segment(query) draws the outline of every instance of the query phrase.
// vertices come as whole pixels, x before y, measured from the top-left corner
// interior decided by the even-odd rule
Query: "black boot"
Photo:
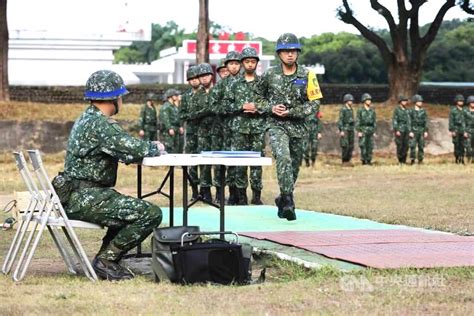
[[[261,190],[252,190],[252,197],[251,204],[256,205],[262,205],[264,204],[261,199]]]
[[[281,195],[280,195],[275,198],[275,204],[278,208],[278,212],[277,214],[279,218],[284,218],[282,206],[282,199]]]
[[[366,165],[367,164],[365,160],[362,160],[362,165]]]
[[[117,263],[116,262],[97,257],[95,257],[92,263],[92,266],[97,275],[100,279],[112,281],[117,280],[128,280],[133,278],[135,276],[127,269],[126,269]]]
[[[246,188],[239,188],[238,191],[238,205],[248,205],[248,200],[247,195]]]
[[[227,205],[237,205],[238,201],[238,192],[236,187],[234,186],[229,186],[229,197],[227,201]]]
[[[309,159],[305,159],[305,163],[306,167],[309,167],[310,165]]]
[[[315,163],[315,160],[311,160],[311,167],[314,167]]]
[[[205,202],[210,203],[212,202],[212,198],[211,191],[210,187],[201,187],[200,190],[201,199]]]
[[[415,159],[411,159],[411,165],[414,165],[415,163]]]
[[[287,194],[283,195],[282,193],[281,197],[281,201],[280,203],[282,211],[282,217],[287,219],[289,221],[297,220],[296,219],[295,207],[292,194]]]
[[[192,191],[192,196],[190,201],[192,202],[196,201],[199,197],[199,192],[197,184],[193,184],[195,185],[191,185]]]
[[[221,201],[220,199],[221,189],[220,187],[216,187],[216,193],[214,203],[220,205]]]

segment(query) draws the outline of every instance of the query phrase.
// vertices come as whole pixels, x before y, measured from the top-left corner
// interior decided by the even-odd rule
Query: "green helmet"
[[[398,99],[399,102],[406,101],[408,101],[408,97],[401,95],[400,95]]]
[[[209,74],[213,75],[213,73],[211,65],[207,63],[201,63],[203,64],[199,64],[198,67],[197,75],[200,76],[206,75]]]
[[[108,70],[100,70],[93,73],[88,79],[85,86],[84,97],[85,100],[115,100],[124,95],[129,93],[124,84],[123,80],[120,75],[112,71]]]
[[[421,95],[417,94],[412,97],[412,102],[416,103],[417,102],[423,102],[423,97]]]
[[[365,102],[367,100],[372,100],[372,98],[370,94],[369,93],[366,93],[362,94],[361,98],[361,102]]]
[[[189,80],[196,78],[198,76],[197,73],[198,67],[194,65],[189,67],[186,73],[186,77],[188,81]]]
[[[467,104],[474,103],[474,95],[471,95],[470,97],[469,95],[466,101]]]
[[[149,93],[148,94],[147,92],[146,101],[153,101],[155,97],[155,94],[151,92]]]
[[[217,66],[216,70],[219,71],[221,69],[226,67],[225,63],[225,59],[221,59],[218,66]]]
[[[167,90],[166,91],[164,95],[165,98],[167,99],[173,96],[177,95],[176,90],[171,88]]]
[[[243,49],[241,55],[241,61],[242,61],[247,58],[253,58],[259,61],[259,57],[255,48],[251,47],[247,47]]]
[[[343,102],[345,103],[349,101],[354,101],[354,98],[352,94],[345,94],[343,97]]]
[[[465,100],[463,95],[459,94],[457,94],[454,99],[455,102],[464,102],[464,100]]]
[[[227,53],[225,59],[225,64],[226,64],[231,61],[236,61],[240,62],[241,60],[241,54],[239,52],[235,51],[231,51]]]
[[[278,53],[280,50],[289,49],[294,49],[298,51],[301,51],[301,45],[298,38],[294,34],[290,33],[284,33],[277,39],[275,51]]]

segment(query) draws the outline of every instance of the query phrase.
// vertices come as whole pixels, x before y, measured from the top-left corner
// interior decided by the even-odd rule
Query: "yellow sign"
[[[307,94],[308,99],[311,101],[317,100],[322,98],[323,97],[316,75],[313,71],[309,71],[308,75]]]

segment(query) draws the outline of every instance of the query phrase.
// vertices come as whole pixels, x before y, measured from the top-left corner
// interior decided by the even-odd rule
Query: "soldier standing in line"
[[[255,88],[261,78],[255,74],[259,58],[255,49],[251,47],[243,48],[241,56],[241,61],[244,71],[242,74],[236,77],[226,95],[227,112],[233,116],[232,127],[232,150],[239,151],[255,151],[260,152],[264,157],[265,138],[264,140],[265,124],[265,118],[262,114],[257,112],[255,105]],[[240,166],[235,168],[235,183],[228,185],[231,187],[236,187],[238,191],[238,205],[248,205],[247,191],[248,182],[247,166]],[[255,205],[262,205],[261,196],[261,192],[263,187],[262,180],[262,166],[252,166],[250,169],[250,181],[252,192],[252,196],[251,203]]]
[[[463,107],[464,105],[464,97],[459,94],[455,96],[455,106],[451,107],[449,118],[449,131],[451,135],[454,146],[454,150],[455,160],[456,164],[464,164],[465,147],[464,145],[465,137],[464,139],[465,120]]]
[[[352,166],[351,161],[354,148],[354,115],[352,105],[353,105],[354,97],[350,94],[345,94],[343,98],[344,105],[342,107],[340,111],[338,123],[339,134],[340,138],[340,144],[342,151],[342,165]]]
[[[160,139],[165,146],[168,153],[177,153],[177,146],[178,134],[183,130],[180,126],[178,114],[178,108],[174,105],[174,101],[178,94],[175,89],[168,89],[165,93],[166,102],[162,105],[159,112],[160,132]]]
[[[395,134],[395,141],[397,148],[397,157],[400,164],[405,164],[407,157],[409,145],[409,138],[413,137],[413,133],[411,131],[411,126],[410,111],[406,107],[408,102],[408,98],[404,96],[399,96],[399,104],[396,108],[393,114],[392,125],[393,130]]]
[[[467,98],[467,102],[466,102],[468,106],[465,110],[465,140],[466,156],[469,162],[474,163],[474,95],[472,95]]]
[[[179,110],[181,105],[181,92],[178,90],[174,89],[174,94],[172,98],[173,103],[174,107],[174,115],[179,126],[178,131],[176,137],[176,153],[180,153],[180,154],[184,153],[184,123],[181,119],[179,114]]]
[[[220,79],[221,81],[230,75],[230,73],[226,66],[225,61],[227,59],[223,58],[225,59],[221,59],[219,65],[216,69],[218,75]]]
[[[128,93],[120,76],[114,72],[107,70],[101,70],[92,74],[87,81],[85,89],[85,100],[90,100],[90,105],[76,121],[71,131],[68,141],[65,161],[64,172],[55,177],[52,182],[70,219],[88,221],[108,228],[101,247],[92,264],[99,278],[110,280],[132,279],[134,274],[119,265],[119,261],[126,252],[140,244],[162,221],[162,213],[159,207],[143,200],[123,195],[112,188],[116,185],[118,162],[136,163],[149,156],[159,156],[164,147],[160,142],[140,140],[127,134],[111,116],[117,114],[122,105],[122,97]]]
[[[361,160],[363,165],[372,165],[372,157],[374,145],[374,140],[376,128],[376,113],[371,106],[372,102],[372,98],[369,93],[364,93],[361,98],[361,102],[363,103],[363,107],[357,110],[357,115],[356,128],[359,141],[360,150],[361,154]]]
[[[277,176],[280,189],[280,194],[275,200],[278,210],[278,217],[290,220],[296,220],[295,206],[293,193],[304,151],[304,136],[307,132],[306,118],[319,110],[319,100],[322,96],[317,81],[316,75],[298,64],[297,59],[301,51],[301,45],[297,37],[290,33],[285,33],[278,38],[275,49],[281,64],[266,71],[257,85],[256,94],[255,109],[250,107],[245,111],[252,111],[256,109],[259,113],[267,115],[266,127],[268,131],[273,155],[276,161]]]
[[[200,82],[198,78],[198,66],[191,66],[187,71],[186,76],[190,88],[183,93],[181,103],[179,110],[179,116],[181,121],[184,122],[185,130],[185,153],[190,154],[195,154],[199,153],[198,148],[198,133],[199,119],[197,118],[192,105],[193,99],[200,85]],[[198,170],[197,166],[188,167],[192,191],[192,196],[191,201],[198,199],[198,187],[199,183]]]
[[[140,113],[139,122],[140,129],[139,136],[145,140],[156,141],[157,139],[158,124],[157,119],[157,112],[153,101],[154,95],[153,93],[148,93],[146,102],[143,106]]]
[[[210,96],[208,104],[210,112],[218,118],[213,120],[211,129],[212,141],[211,149],[214,151],[231,150],[230,143],[232,138],[231,127],[232,118],[226,111],[225,101],[224,98],[229,87],[239,73],[241,68],[240,57],[240,52],[232,51],[227,53],[224,63],[229,73],[229,75],[217,83],[214,87]],[[221,175],[221,170],[220,166],[214,166],[213,170],[214,172],[213,185],[216,189],[216,194],[215,203],[220,204],[220,195],[221,189],[220,185],[221,181],[221,177],[226,177],[226,182],[231,183],[230,181],[234,176],[234,167],[227,168],[227,175],[225,174]],[[229,185],[229,195],[228,205],[235,205],[237,202],[235,189]]]
[[[309,132],[308,131],[308,136],[305,140],[305,145],[304,160],[307,168],[308,166],[314,167],[317,155],[319,141],[322,137],[321,131],[322,127],[321,118],[321,112],[317,111],[314,115],[310,115],[307,119],[308,128]]]
[[[411,132],[413,133],[413,137],[411,138],[409,143],[410,149],[410,157],[412,166],[415,162],[415,160],[417,157],[419,165],[423,163],[424,156],[424,152],[425,140],[428,136],[428,118],[426,110],[423,107],[423,99],[421,95],[416,94],[412,97],[412,101],[414,104],[414,108],[410,111],[411,127]],[[418,147],[418,155],[416,155],[416,147]]]

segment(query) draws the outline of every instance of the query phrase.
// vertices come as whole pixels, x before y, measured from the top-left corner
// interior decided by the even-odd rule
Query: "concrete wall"
[[[11,152],[17,150],[24,150],[34,148],[40,149],[43,153],[53,153],[65,150],[68,136],[74,122],[59,123],[42,121],[27,122],[9,121],[1,121],[0,128],[0,135],[4,135],[0,139],[0,152]],[[436,155],[450,153],[454,149],[450,138],[448,134],[448,119],[437,119],[431,120],[429,124],[430,134],[425,151],[430,154]],[[324,123],[322,140],[320,141],[319,152],[333,154],[340,154],[339,139],[337,127],[336,123],[332,122]],[[376,152],[395,152],[395,147],[390,123],[386,121],[379,121],[377,127],[377,132],[378,136],[375,141],[375,148]],[[134,123],[122,120],[121,124],[126,130]],[[355,154],[359,153],[356,136]]]

